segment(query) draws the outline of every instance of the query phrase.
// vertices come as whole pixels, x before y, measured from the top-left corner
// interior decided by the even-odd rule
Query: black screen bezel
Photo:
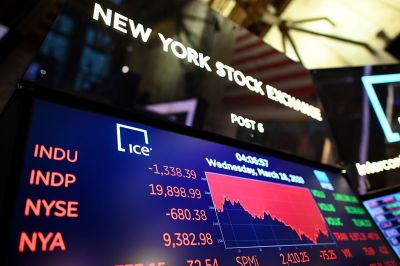
[[[49,89],[27,82],[22,82],[19,87],[15,92],[10,102],[17,102],[22,106],[21,117],[22,122],[17,137],[21,138],[12,154],[13,158],[10,168],[10,175],[7,177],[8,181],[6,199],[1,215],[4,219],[5,225],[2,231],[2,239],[5,249],[1,249],[0,254],[0,262],[5,262],[8,251],[7,242],[9,229],[15,216],[18,193],[27,141],[30,129],[31,119],[35,104],[37,99],[46,101],[77,109],[101,114],[119,118],[134,122],[140,123],[160,129],[179,134],[229,146],[281,159],[332,172],[339,175],[345,179],[348,185],[357,197],[357,194],[352,187],[347,175],[343,169],[329,165],[327,165],[290,154],[223,136],[167,121],[159,115],[141,110],[129,110],[117,108],[103,103],[99,103],[74,93],[60,91]],[[377,226],[373,224],[374,229],[379,233],[386,244],[391,247]],[[398,258],[393,251],[393,258]],[[7,105],[4,112],[7,112]],[[366,208],[361,204],[364,209]]]

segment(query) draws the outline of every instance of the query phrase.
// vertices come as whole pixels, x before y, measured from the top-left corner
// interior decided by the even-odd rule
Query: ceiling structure
[[[264,41],[278,50],[286,53],[291,59],[302,62],[306,68],[311,69],[357,66],[364,65],[397,64],[400,60],[384,50],[400,33],[400,2],[396,0],[369,0],[361,2],[357,0],[213,0],[207,1],[212,8],[243,26],[258,36],[262,37]],[[284,39],[282,32],[287,33]],[[318,35],[320,33],[329,37]]]

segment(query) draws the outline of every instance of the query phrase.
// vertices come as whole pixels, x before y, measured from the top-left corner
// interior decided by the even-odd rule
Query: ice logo
[[[117,141],[118,151],[121,152],[126,152],[126,148],[123,147],[128,147],[128,152],[131,154],[141,155],[146,156],[150,156],[150,151],[153,149],[148,146],[149,144],[148,135],[147,130],[142,129],[117,123],[116,122],[117,137]],[[123,146],[123,142],[121,136],[121,131],[123,130],[127,130],[132,132],[139,133],[143,136],[145,145],[134,144],[130,143],[126,144],[126,142]]]

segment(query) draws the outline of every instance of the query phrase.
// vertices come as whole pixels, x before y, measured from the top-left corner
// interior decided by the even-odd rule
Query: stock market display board
[[[6,260],[8,265],[48,266],[52,265],[176,266],[180,265],[197,266],[238,265],[242,266],[281,265],[398,265],[397,259],[350,188],[346,180],[339,172],[296,162],[287,157],[259,153],[201,138],[142,123],[88,110],[82,110],[67,105],[36,99],[33,106],[21,168],[14,215],[8,235]]]
[[[395,193],[388,193],[387,195],[376,197],[363,201],[364,205],[383,234],[399,258],[400,258],[400,192]]]

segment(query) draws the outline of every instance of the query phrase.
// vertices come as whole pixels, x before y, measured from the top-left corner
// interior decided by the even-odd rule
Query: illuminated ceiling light
[[[393,131],[387,118],[373,86],[375,84],[392,83],[396,83],[400,82],[400,74],[389,74],[385,75],[363,76],[361,79],[369,99],[376,114],[385,136],[388,142],[391,143],[400,141],[400,134],[397,132],[393,132]]]
[[[211,7],[221,13],[222,16],[228,17],[234,8],[236,4],[236,1],[234,0],[223,0],[221,1],[216,1],[211,4]]]
[[[123,68],[121,69],[124,74],[128,73],[130,69],[129,68],[129,67],[125,65],[126,66],[121,67]]]

